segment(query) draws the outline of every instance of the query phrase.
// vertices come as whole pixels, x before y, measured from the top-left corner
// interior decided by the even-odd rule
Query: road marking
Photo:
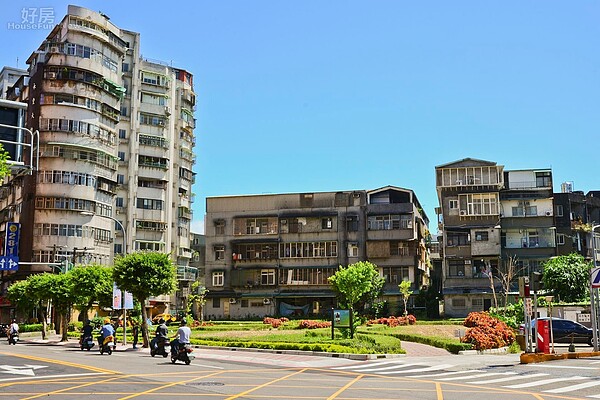
[[[534,374],[506,377],[480,381],[468,382],[466,383],[473,384],[482,384],[497,383],[507,381],[523,379],[535,378],[536,377],[546,376],[549,374],[541,373],[536,373],[538,374]],[[506,373],[509,374],[517,374],[515,373]]]
[[[0,369],[1,369],[0,373],[5,373],[18,375],[22,375],[35,376],[34,370],[43,368],[47,368],[47,366],[37,365],[31,365],[25,364],[27,365],[20,366],[4,365],[0,365]]]
[[[362,367],[357,369],[356,372],[363,372],[382,371],[392,369],[404,368],[406,367],[413,366],[417,366],[421,364],[397,364],[395,365],[383,367],[367,368]],[[369,367],[370,366],[366,366],[364,367]]]
[[[38,376],[33,378],[29,377],[22,377],[6,378],[0,379],[0,382],[5,382],[9,381],[10,382],[20,380],[29,380],[36,379],[41,380],[59,378],[64,378],[81,377],[88,376],[105,375],[105,373],[99,372],[92,372],[90,373],[72,374],[52,375],[48,375]]]
[[[182,385],[188,383],[201,379],[210,377],[222,374],[224,372],[216,372],[209,374],[182,381],[173,382],[145,391],[124,397],[123,397],[118,400],[125,400],[140,396],[141,396],[155,392],[159,390],[162,390],[166,388],[178,385]]]
[[[408,370],[394,371],[385,372],[381,372],[381,374],[402,374],[406,373],[425,372],[441,370],[455,366],[452,364],[441,364],[439,365],[431,366],[429,367],[412,369]]]
[[[255,391],[263,388],[272,384],[283,380],[299,374],[303,373],[309,369],[305,368],[301,370],[276,379],[257,386],[251,389],[226,398],[225,400],[231,400],[239,398],[244,396]],[[122,399],[119,400],[126,400],[126,398]]]
[[[448,372],[433,374],[427,374],[419,375],[407,376],[410,378],[423,378],[434,377],[445,376],[461,374],[472,373],[480,373],[485,371],[477,370],[466,370],[464,371],[460,371]]]
[[[99,372],[107,374],[117,374],[118,372],[110,370],[103,369],[81,364],[69,362],[46,358],[39,357],[20,354],[8,353],[4,352],[0,352],[0,356],[1,355],[16,357],[37,361],[66,366],[70,366],[90,371]]]
[[[600,381],[592,381],[590,382],[585,382],[580,384],[568,386],[560,388],[542,391],[545,393],[563,393],[572,391],[586,388],[600,385]]]
[[[332,400],[338,397],[338,395],[345,391],[348,388],[358,381],[363,378],[364,375],[360,375],[345,385],[332,395],[327,398],[327,400]]]
[[[444,381],[448,381],[465,379],[469,379],[497,375],[503,375],[506,373],[499,372],[495,373],[491,373],[483,372],[485,373],[471,375],[465,376],[454,377],[446,378],[442,378],[438,380]]]
[[[405,362],[403,361],[389,361],[385,362],[381,362],[369,363],[365,365],[355,365],[338,367],[334,367],[333,369],[338,370],[352,369],[359,368],[369,368],[375,365],[379,366],[391,364],[402,365],[408,365],[403,363]],[[410,365],[415,365],[413,364],[407,364]]]
[[[575,366],[567,366],[547,365],[540,364],[538,365],[529,365],[530,367],[545,368],[567,369],[577,369],[592,370],[596,370],[600,369],[600,368],[596,367]]]
[[[503,387],[510,388],[516,388],[514,389],[532,387],[537,386],[541,386],[546,384],[558,382],[562,382],[568,379],[569,381],[574,380],[576,380],[589,379],[584,377],[578,376],[574,376],[572,377],[568,377],[554,378],[525,383],[521,384],[505,386]]]

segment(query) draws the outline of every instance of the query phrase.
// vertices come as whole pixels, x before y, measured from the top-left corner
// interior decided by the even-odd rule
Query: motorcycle
[[[195,357],[192,346],[190,344],[186,344],[178,348],[176,352],[172,352],[171,357],[171,361],[173,364],[177,361],[183,361],[188,366]]]
[[[112,335],[108,335],[110,336],[105,337],[101,346],[100,347],[100,354],[102,354],[105,352],[110,355],[111,355],[114,347],[115,347],[114,342],[114,338]]]
[[[80,346],[81,350],[84,350],[85,349],[89,351],[95,344],[91,335],[85,336],[82,335],[80,338]]]
[[[150,352],[151,356],[154,357],[157,355],[161,355],[165,358],[169,356],[170,350],[170,343],[167,338],[157,338],[156,346],[152,346]]]
[[[19,336],[17,331],[16,333],[11,333],[8,338],[8,342],[10,346],[10,344],[16,345],[19,340]]]

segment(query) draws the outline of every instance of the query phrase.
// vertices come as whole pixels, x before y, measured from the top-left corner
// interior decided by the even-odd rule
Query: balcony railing
[[[196,280],[198,273],[198,268],[194,267],[182,266],[177,266],[177,280],[189,281],[193,281]]]

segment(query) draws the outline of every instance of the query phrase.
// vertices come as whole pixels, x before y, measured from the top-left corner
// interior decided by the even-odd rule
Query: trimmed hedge
[[[460,351],[469,350],[473,348],[472,344],[467,343],[463,343],[457,342],[451,339],[442,338],[417,335],[413,334],[395,333],[375,333],[380,335],[392,336],[401,340],[419,343],[428,345],[444,349],[454,354],[458,354]]]

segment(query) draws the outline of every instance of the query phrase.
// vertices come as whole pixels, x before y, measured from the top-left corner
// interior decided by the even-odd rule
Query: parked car
[[[558,318],[552,318],[552,331],[554,343],[586,343],[592,346],[593,340],[593,330],[577,322],[570,320]],[[533,337],[536,337],[535,331],[537,326],[537,319],[532,319],[532,327]],[[520,332],[524,334],[525,328],[525,324],[520,324]],[[538,319],[550,321],[550,318],[545,317]]]

